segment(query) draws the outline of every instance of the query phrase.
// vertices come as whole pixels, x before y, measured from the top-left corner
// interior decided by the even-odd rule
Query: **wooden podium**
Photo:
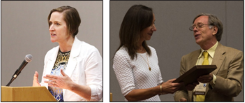
[[[47,88],[43,86],[39,87],[13,87],[1,86],[1,100],[2,102],[9,101],[40,101],[38,102],[42,101],[57,102],[55,98],[52,95],[47,89]]]
[[[110,102],[112,102],[112,93],[110,93]]]

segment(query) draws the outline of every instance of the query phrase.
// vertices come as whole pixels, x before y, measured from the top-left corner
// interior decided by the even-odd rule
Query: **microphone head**
[[[32,59],[32,55],[31,54],[27,54],[25,57],[25,60],[26,62],[30,62]]]

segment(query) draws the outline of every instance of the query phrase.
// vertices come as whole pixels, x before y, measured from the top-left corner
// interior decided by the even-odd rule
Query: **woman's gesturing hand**
[[[63,89],[67,89],[70,90],[71,89],[74,82],[71,80],[69,76],[65,74],[63,70],[61,68],[61,73],[62,75],[61,76],[49,75],[44,76],[45,79],[49,79],[49,81],[45,81],[43,82],[48,83],[49,86],[58,87]]]
[[[33,77],[33,86],[41,86],[38,80],[38,72],[36,70]]]

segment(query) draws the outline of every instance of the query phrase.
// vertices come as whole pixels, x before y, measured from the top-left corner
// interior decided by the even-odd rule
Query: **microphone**
[[[27,54],[25,57],[25,59],[20,66],[15,72],[12,77],[12,78],[8,84],[5,86],[9,86],[17,77],[28,63],[29,62],[32,60],[32,55],[31,54]]]

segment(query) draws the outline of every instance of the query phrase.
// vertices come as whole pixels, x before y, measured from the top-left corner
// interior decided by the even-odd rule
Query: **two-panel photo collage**
[[[244,102],[244,0],[226,1],[219,1],[215,0],[203,1],[156,0],[152,1],[148,0],[135,1],[125,0],[90,0],[78,1],[1,1],[1,94],[1,102],[106,102],[104,103],[113,102]]]

